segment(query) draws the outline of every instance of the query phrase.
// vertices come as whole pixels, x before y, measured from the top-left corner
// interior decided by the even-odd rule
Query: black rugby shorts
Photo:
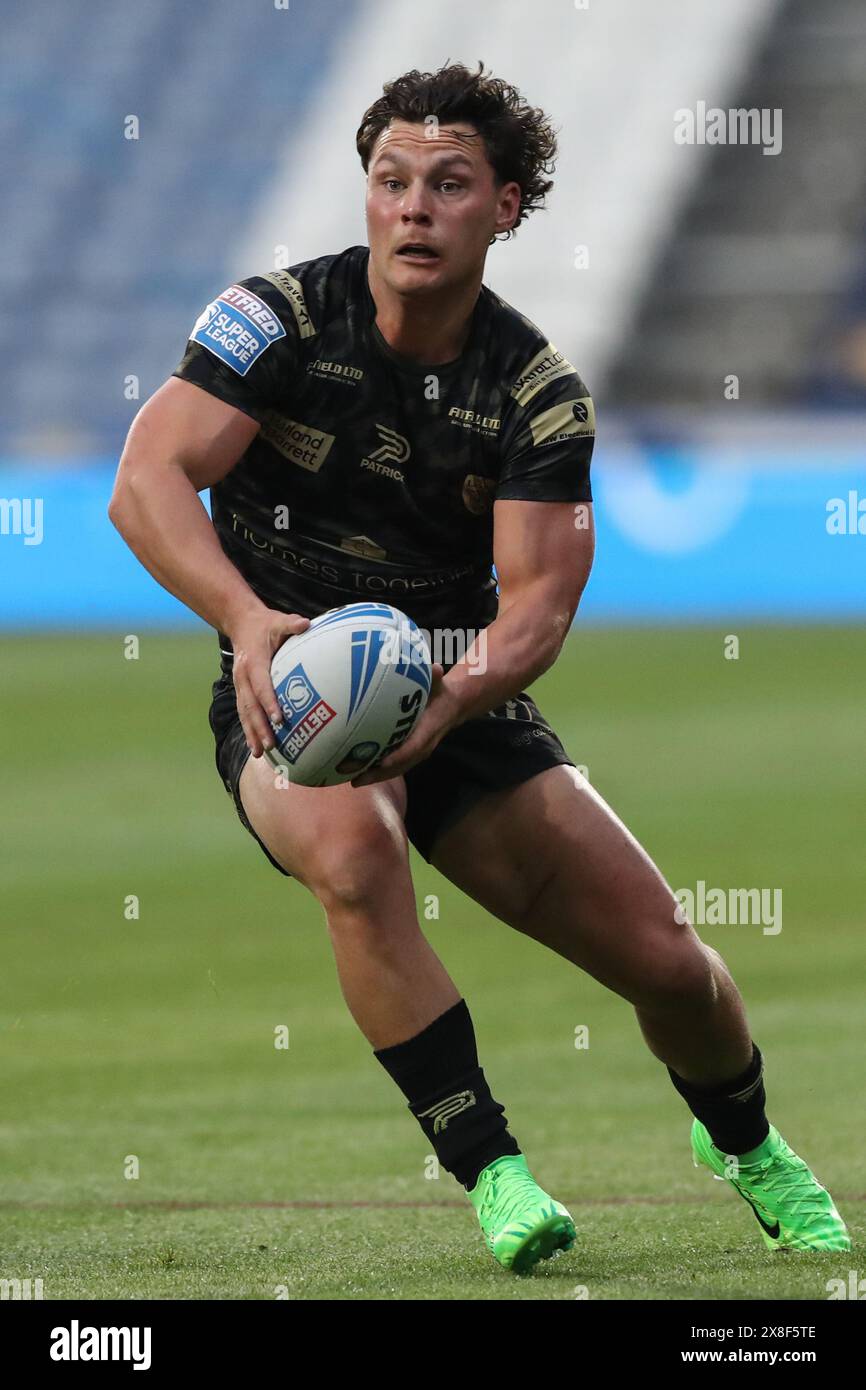
[[[436,837],[459,820],[486,793],[515,786],[552,766],[575,765],[529,694],[523,693],[487,714],[470,719],[449,732],[429,757],[404,774],[407,791],[406,828],[409,839],[428,863]],[[238,816],[275,868],[288,876],[256,834],[242,806],[238,789],[241,773],[250,754],[237,710],[235,692],[231,676],[223,676],[214,683],[209,718],[215,741],[215,764],[227,791],[232,797]]]

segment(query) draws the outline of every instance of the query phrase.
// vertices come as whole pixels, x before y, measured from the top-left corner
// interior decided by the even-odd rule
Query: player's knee
[[[369,916],[381,905],[393,876],[408,873],[408,854],[405,833],[400,827],[376,818],[344,835],[335,831],[322,839],[305,866],[305,881],[322,905],[330,923],[345,918]]]
[[[666,937],[654,942],[647,956],[642,959],[636,982],[633,1003],[640,1007],[657,1010],[692,1009],[711,1006],[715,999],[716,981],[710,961],[699,939],[691,934],[672,939]]]

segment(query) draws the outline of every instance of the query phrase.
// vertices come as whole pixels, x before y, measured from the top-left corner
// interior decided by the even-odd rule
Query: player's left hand
[[[388,780],[403,774],[430,755],[447,732],[459,722],[458,700],[444,682],[444,668],[438,663],[433,663],[431,689],[427,704],[412,733],[404,743],[383,759],[350,781],[352,786],[360,787]]]

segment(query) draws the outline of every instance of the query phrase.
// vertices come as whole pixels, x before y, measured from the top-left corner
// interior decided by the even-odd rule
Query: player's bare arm
[[[269,721],[280,722],[281,715],[269,677],[270,657],[287,636],[303,631],[310,623],[307,618],[270,609],[259,599],[223,551],[198,492],[219,482],[230,472],[259,431],[258,421],[193,385],[172,377],[145,403],[132,424],[120,462],[108,513],[113,523],[145,567],[166,588],[209,623],[230,635],[236,652],[235,669],[239,713],[254,757],[275,743]]]
[[[575,524],[576,507],[571,503],[499,500],[495,505],[493,551],[499,586],[498,616],[486,630],[485,669],[473,667],[470,651],[445,677],[460,705],[460,722],[497,706],[524,689],[553,665],[569,632],[592,568],[595,539],[591,503],[581,504],[581,515],[588,517],[589,525],[578,528]]]
[[[513,698],[553,665],[569,631],[591,571],[596,539],[591,504],[581,504],[580,514],[589,524],[576,527],[576,507],[572,504],[502,500],[494,505],[494,558],[499,584],[498,617],[479,635],[473,648],[442,678],[434,679],[430,700],[410,739],[391,755],[352,783],[359,787],[400,775],[431,754],[448,730]],[[479,644],[483,643],[484,662],[479,661]]]

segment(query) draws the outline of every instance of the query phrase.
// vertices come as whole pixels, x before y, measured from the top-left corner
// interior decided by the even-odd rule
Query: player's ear
[[[498,205],[497,210],[496,233],[498,234],[512,229],[519,215],[522,193],[520,185],[513,180],[502,185],[498,190]]]

